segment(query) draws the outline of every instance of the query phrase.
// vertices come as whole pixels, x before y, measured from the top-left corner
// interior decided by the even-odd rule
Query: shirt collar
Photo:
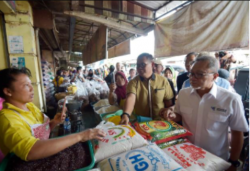
[[[153,73],[150,79],[155,80],[156,76],[154,73]],[[139,77],[141,81],[144,81],[146,79],[140,76]]]
[[[5,102],[3,104],[3,108],[6,109],[10,109],[16,111],[20,113],[30,113],[30,111],[26,111],[15,106],[9,103]],[[28,103],[26,104],[28,109],[31,110],[30,107],[31,107]]]
[[[219,77],[217,77],[215,81],[215,83],[218,83],[219,79]]]
[[[215,99],[217,95],[217,86],[214,82],[212,88],[207,94],[211,94]],[[196,91],[193,87],[190,93],[191,94],[196,93]]]

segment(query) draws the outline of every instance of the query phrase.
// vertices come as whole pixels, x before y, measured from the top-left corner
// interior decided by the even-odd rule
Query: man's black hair
[[[144,57],[145,57],[149,60],[152,61],[153,60],[153,56],[151,54],[147,53],[143,53],[139,55],[137,59],[138,60]]]
[[[77,71],[81,70],[82,68],[83,67],[79,66],[77,67]]]
[[[20,69],[14,68],[9,68],[1,70],[0,71],[0,79],[1,77],[0,86],[0,97],[4,98],[5,96],[4,91],[3,93],[4,88],[10,88],[12,83],[12,82],[16,81],[15,76],[22,74],[24,74],[30,77],[31,77],[31,73],[30,70],[24,67]]]
[[[109,69],[110,69],[110,72],[112,72],[116,69],[115,68],[112,64]]]
[[[136,69],[132,68],[128,71],[130,72]]]
[[[187,59],[187,58],[191,57],[193,54],[196,58],[197,57],[197,53],[193,52],[191,52],[187,54],[185,58],[185,62]]]

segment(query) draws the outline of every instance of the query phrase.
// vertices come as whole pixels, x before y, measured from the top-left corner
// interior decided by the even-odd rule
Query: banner
[[[166,57],[184,55],[190,52],[212,51],[232,49],[235,48],[244,48],[249,46],[249,1],[197,1],[178,11],[172,15],[156,23],[155,32],[155,57]]]
[[[129,55],[130,53],[130,39],[128,40],[123,42],[113,47],[108,49],[108,58],[112,58],[125,55]]]
[[[99,61],[105,59],[107,59],[107,51],[108,29],[107,27],[102,25],[98,29],[89,41],[88,43],[83,51],[82,55],[84,64],[85,65]]]

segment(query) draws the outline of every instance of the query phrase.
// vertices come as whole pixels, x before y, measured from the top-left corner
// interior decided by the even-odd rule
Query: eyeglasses
[[[187,62],[185,60],[184,64],[187,65],[191,66],[194,62],[195,61],[191,61]]]
[[[137,68],[145,68],[147,64],[150,64],[148,63],[139,63],[141,64],[137,64]]]
[[[188,75],[186,76],[190,77],[192,77],[190,76],[197,78],[195,79],[199,79],[205,76],[210,75],[215,73],[190,73],[192,72],[188,73]]]

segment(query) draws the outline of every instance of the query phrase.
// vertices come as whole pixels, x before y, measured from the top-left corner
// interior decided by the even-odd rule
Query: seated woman
[[[64,82],[64,78],[62,76],[62,71],[61,70],[57,70],[56,75],[56,76],[53,81],[57,94],[59,92],[63,92],[66,90],[62,88],[59,86]]]
[[[117,71],[115,77],[115,83],[111,83],[109,87],[110,87],[109,99],[109,103],[112,105],[113,105],[117,102],[122,109],[125,101],[126,97],[126,87],[128,82],[127,81],[125,74],[122,72]]]
[[[56,127],[59,124],[63,122],[66,116],[64,111],[55,115],[54,119],[51,120],[38,109],[32,102],[34,98],[34,90],[30,78],[31,74],[29,70],[25,68],[19,69],[11,68],[0,71],[0,77],[2,81],[0,83],[0,97],[5,99],[2,110],[0,112],[0,148],[4,155],[10,153],[14,153],[19,159],[14,158],[12,163],[18,163],[21,165],[15,164],[10,165],[10,167],[27,167],[25,166],[34,167],[38,165],[29,165],[30,162],[24,162],[27,161],[35,161],[45,168],[41,170],[51,170],[45,167],[52,167],[61,168],[61,170],[72,170],[76,169],[73,162],[70,166],[70,168],[62,168],[63,167],[69,167],[68,161],[72,159],[62,152],[65,151],[69,152],[72,146],[88,140],[95,139],[101,140],[106,135],[102,130],[96,129],[91,129],[59,138],[49,139],[50,131]],[[20,170],[36,170],[33,168],[27,168],[29,169],[20,168]],[[76,158],[79,156],[73,156]]]

